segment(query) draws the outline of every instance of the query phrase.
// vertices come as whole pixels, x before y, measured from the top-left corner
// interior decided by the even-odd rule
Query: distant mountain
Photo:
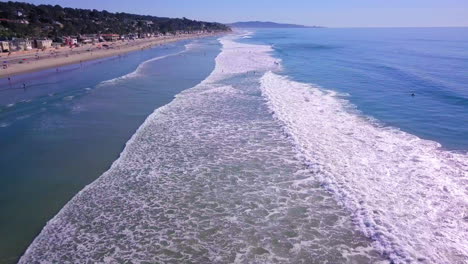
[[[309,26],[300,25],[292,24],[286,24],[271,22],[251,21],[247,21],[249,22],[237,22],[229,24],[227,25],[234,28],[312,28]],[[318,27],[316,26],[311,26],[314,27]]]

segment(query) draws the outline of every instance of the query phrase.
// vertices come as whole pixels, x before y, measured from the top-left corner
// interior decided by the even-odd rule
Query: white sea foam
[[[216,67],[210,76],[197,86],[180,94],[169,104],[158,109],[150,115],[129,141],[121,155],[106,173],[75,196],[47,225],[21,258],[20,263],[68,263],[106,262],[195,263],[380,263],[381,258],[362,234],[352,226],[349,215],[314,179],[312,172],[298,158],[292,141],[283,135],[282,123],[272,117],[260,94],[259,79],[265,71],[278,68],[266,47],[236,43],[230,36],[222,39],[223,49],[216,59]]]
[[[364,233],[374,240],[377,248],[396,262],[417,261],[432,263],[462,263],[468,260],[468,224],[468,197],[466,187],[468,183],[468,159],[466,154],[454,153],[441,149],[438,143],[422,139],[394,128],[383,127],[355,112],[355,107],[341,97],[347,96],[331,91],[326,91],[313,86],[292,81],[269,71],[262,79],[262,90],[277,118],[283,122],[287,131],[294,139],[298,147],[314,169],[320,171],[318,175],[323,183],[335,193],[337,198],[352,211],[356,222]],[[266,70],[281,70],[280,66],[275,65],[278,61],[270,55],[271,47],[236,43],[234,39],[222,38],[223,52],[216,58],[217,66],[214,72],[213,80],[223,79],[227,75]]]
[[[223,46],[223,52],[219,54],[216,59],[216,66],[213,72],[209,77],[209,81],[213,82],[239,74],[254,74],[266,70],[277,70],[280,66],[276,63],[279,61],[268,54],[273,51],[271,47],[267,46],[246,44],[234,41],[240,37],[238,35],[234,35],[221,38],[220,41]],[[249,34],[248,32],[244,34]]]
[[[339,98],[333,91],[326,91],[307,84],[295,82],[285,77],[269,72],[262,79],[262,90],[275,116],[284,123],[288,133],[292,136],[301,152],[320,173],[322,182],[335,193],[339,200],[352,211],[357,223],[365,234],[375,240],[376,246],[396,262],[453,263],[466,263],[468,259],[468,225],[467,216],[468,156],[443,150],[438,143],[421,139],[415,136],[392,128],[380,126],[357,114],[349,111],[349,102]]]
[[[196,41],[192,41],[192,42],[185,45],[185,50],[187,51],[191,51],[196,49],[202,47],[202,43],[201,45],[200,43]]]
[[[375,241],[375,245],[396,262],[414,262],[418,259],[430,263],[462,263],[467,252],[462,239],[466,239],[466,195],[461,184],[466,184],[466,156],[438,150],[438,145],[390,128],[377,127],[368,120],[348,111],[348,104],[335,93],[292,81],[273,73],[263,73],[282,69],[270,55],[271,47],[237,43],[232,35],[221,39],[223,49],[216,59],[216,67],[210,76],[197,86],[178,95],[174,101],[151,114],[129,141],[119,158],[106,173],[75,196],[47,225],[22,257],[20,263],[41,262],[123,262],[271,263],[384,263],[349,221],[349,213],[336,203],[323,187],[333,192],[336,199],[350,209],[361,230]],[[260,94],[260,76],[262,91],[268,101],[268,108]]]

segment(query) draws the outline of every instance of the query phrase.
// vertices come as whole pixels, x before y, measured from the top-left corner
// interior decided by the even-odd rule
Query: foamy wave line
[[[116,82],[132,78],[138,77],[140,72],[144,68],[146,64],[159,60],[174,56],[176,56],[191,50],[195,47],[194,44],[189,43],[185,45],[185,49],[184,50],[179,52],[166,55],[153,58],[145,61],[138,65],[136,69],[132,72],[122,76],[112,79],[101,82],[100,85],[112,84]]]
[[[433,212],[421,213],[427,220],[416,215],[416,221],[397,222],[401,220],[408,220],[408,216],[394,213],[411,214],[411,210],[398,211],[393,208],[393,199],[397,206],[403,201],[414,201],[414,196],[404,197],[420,190],[420,186],[426,187],[424,180],[437,190],[441,187],[438,182],[432,183],[432,177],[410,174],[411,178],[408,186],[399,181],[397,186],[386,186],[379,188],[379,175],[374,173],[371,166],[377,166],[380,172],[381,161],[377,159],[367,164],[369,169],[360,171],[362,164],[353,164],[349,158],[365,158],[369,155],[378,155],[380,150],[382,158],[388,161],[393,151],[399,151],[400,147],[406,153],[410,152],[406,147],[421,144],[426,151],[437,151],[437,144],[421,140],[410,135],[407,146],[400,143],[401,135],[409,135],[392,129],[377,128],[367,121],[345,111],[343,102],[332,93],[326,93],[308,85],[290,81],[273,73],[269,73],[262,78],[262,89],[276,117],[285,123],[285,128],[295,140],[299,149],[316,168],[325,185],[336,192],[338,198],[353,211],[354,215],[364,232],[378,242],[381,249],[397,262],[416,260],[413,250],[420,256],[427,253],[426,261],[448,263],[446,251],[439,252],[441,240],[433,245],[429,245],[433,240],[425,240],[426,230],[417,227],[420,220],[424,226],[429,222],[428,229],[434,226],[430,221],[434,221]],[[232,88],[215,85],[204,85],[237,74],[245,74],[252,71],[277,70],[276,60],[270,55],[271,47],[236,43],[234,37],[226,37],[221,39],[223,50],[216,59],[216,68],[202,83],[178,95],[173,102],[154,111],[145,121],[128,142],[120,157],[112,164],[111,168],[94,182],[83,189],[51,220],[27,250],[20,263],[26,263],[26,260],[40,250],[40,244],[57,235],[54,227],[63,227],[67,220],[62,217],[64,211],[70,210],[86,190],[102,181],[113,181],[112,172],[119,166],[129,167],[126,161],[131,160],[132,147],[152,122],[169,110],[172,103],[195,92],[235,92]],[[454,212],[448,211],[448,225],[452,224],[453,216],[460,221],[464,220],[457,218],[466,201],[466,194],[459,187],[458,183],[466,179],[460,174],[455,183],[447,183],[441,195],[448,195],[447,200],[458,199],[459,203],[452,204]],[[439,167],[461,166],[457,169],[462,172],[466,165],[463,160],[467,157],[441,151],[453,164],[444,164]],[[463,232],[454,235],[450,232],[441,233],[444,237],[442,242],[455,238],[455,241],[448,241],[449,246],[465,245],[458,240],[465,237],[464,229],[459,229]],[[366,135],[353,139],[353,133],[366,132],[358,128],[369,129],[379,135],[396,135],[396,137],[373,137],[373,141],[368,141]],[[341,129],[340,125],[348,125],[350,120],[362,120],[353,127],[358,129]],[[424,172],[425,159],[413,169]],[[460,258],[466,256],[466,247],[458,250]],[[395,179],[405,181],[404,177],[387,172],[389,176],[396,176]],[[427,199],[415,201],[432,203],[435,199],[426,196]],[[392,184],[391,178],[385,178],[384,184]],[[400,192],[391,189],[411,187]],[[361,152],[357,154],[349,151],[362,148]],[[334,128],[333,133],[327,134],[328,128]],[[442,207],[436,204],[429,204],[437,209]],[[389,194],[395,194],[388,203]],[[398,167],[399,162],[389,164]],[[411,185],[414,179],[419,185]],[[387,144],[393,144],[389,151]],[[420,213],[418,204],[416,214]],[[429,209],[427,204],[422,209]],[[436,220],[436,227],[441,222]],[[363,184],[358,183],[362,178]],[[128,168],[137,170],[142,168]],[[440,218],[444,220],[445,214]],[[409,229],[409,234],[404,233]]]
[[[337,199],[350,209],[358,226],[369,237],[373,239],[377,248],[396,263],[420,262],[425,263],[464,263],[468,258],[468,225],[466,219],[468,195],[466,189],[468,182],[468,155],[441,150],[438,143],[421,139],[413,135],[391,128],[379,126],[359,115],[349,112],[349,103],[332,92],[322,90],[307,84],[292,81],[285,77],[269,72],[261,79],[262,91],[274,116],[284,123],[286,131],[295,141],[299,150],[317,173],[324,185],[336,195]]]
[[[183,100],[181,97],[194,91],[198,90],[202,90],[205,84],[212,83],[219,77],[217,72],[213,71],[209,76],[197,85],[177,95],[171,103],[158,108],[146,118],[142,124],[126,143],[124,148],[120,155],[112,164],[109,169],[94,181],[86,186],[81,190],[50,220],[31,244],[20,259],[18,263],[29,263],[28,261],[43,254],[41,247],[49,242],[49,237],[56,237],[54,226],[68,227],[67,219],[65,219],[66,212],[70,210],[79,203],[79,199],[95,186],[107,181],[113,181],[112,176],[115,170],[122,166],[128,167],[128,162],[132,159],[133,151],[133,146],[138,146],[138,141],[152,123],[157,121],[159,116],[164,116],[166,111],[170,111],[170,108],[179,100]],[[154,58],[144,62],[142,64],[161,59],[167,57],[177,55],[190,49],[194,46],[186,46],[186,50],[177,53]],[[212,89],[231,90],[229,87],[223,87],[213,86]],[[141,65],[133,72],[133,73],[138,71]],[[140,168],[131,168],[137,170]],[[222,54],[221,52],[216,59]],[[116,78],[117,79],[124,77],[124,76]],[[107,82],[115,80],[115,79],[108,81]]]

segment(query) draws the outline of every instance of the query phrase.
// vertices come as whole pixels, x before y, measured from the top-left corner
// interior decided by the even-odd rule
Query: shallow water
[[[0,92],[0,124],[5,124],[0,130],[0,263],[14,263],[44,226],[76,193],[107,170],[122,150],[128,140],[149,114],[156,108],[170,102],[176,94],[183,90],[194,86],[206,77],[214,67],[214,58],[219,52],[219,45],[215,38],[193,42],[205,44],[197,48],[192,45],[185,47],[190,41],[167,45],[118,57],[86,63],[82,68],[76,65],[60,69],[58,74],[54,70],[25,75],[13,78],[13,88],[24,82],[28,84],[26,92],[21,89],[10,89]],[[137,70],[140,76],[133,79],[117,81],[111,84],[102,82],[120,77]],[[6,80],[2,79],[0,82],[4,88]],[[168,56],[158,60],[153,59]]]
[[[229,40],[223,40],[223,51],[217,58],[216,68],[210,77],[194,88],[184,91],[171,103],[155,111],[140,128],[127,145],[122,155],[104,175],[77,195],[46,227],[27,251],[20,263],[42,260],[65,262],[70,259],[81,262],[150,262],[179,263],[184,262],[207,263],[345,263],[376,263],[384,260],[371,245],[371,240],[363,236],[352,223],[349,215],[315,179],[316,172],[308,168],[294,147],[293,143],[283,132],[282,123],[274,119],[261,94],[259,82],[262,72],[271,68],[273,60],[263,51],[268,48],[237,44]],[[249,70],[255,68],[257,75]]]
[[[399,46],[402,36],[416,38],[426,46],[428,63],[439,56],[437,46],[424,37],[430,33],[402,32],[389,38],[384,30],[316,31],[320,28],[309,31],[278,30],[237,33],[220,39],[222,50],[216,57],[214,70],[201,83],[179,93],[173,101],[155,110],[127,143],[124,150],[108,171],[76,195],[44,228],[27,250],[20,263],[39,261],[66,263],[80,262],[203,263],[465,263],[468,257],[466,212],[467,208],[468,159],[464,149],[465,137],[456,136],[467,128],[463,125],[454,126],[456,118],[431,123],[432,114],[437,112],[463,119],[464,104],[463,75],[448,73],[453,89],[442,93],[455,93],[458,100],[424,97],[434,89],[440,91],[447,87],[435,87],[424,82],[413,84],[419,89],[415,98],[409,96],[405,84],[413,82],[405,75],[388,75],[380,68],[383,60],[398,65],[398,56],[390,57],[379,49]],[[96,85],[97,90],[129,86],[137,90],[144,85],[146,76],[158,76],[156,68],[141,66]],[[447,65],[464,68],[464,51],[460,49],[452,54],[462,60],[450,59]],[[389,78],[380,84],[382,88],[379,96],[370,92],[370,81]],[[377,60],[377,66],[360,68],[356,61]],[[424,56],[419,55],[414,69],[425,71]],[[180,78],[179,69],[165,64],[162,68]],[[214,45],[215,55],[219,48],[216,41],[197,46],[201,49]],[[415,117],[401,116],[407,109],[415,109]],[[66,95],[64,101],[73,101],[76,95]],[[369,49],[371,43],[380,43],[377,50]],[[362,72],[355,78],[350,74],[354,69]],[[369,53],[360,55],[354,51],[360,48]],[[189,69],[197,69],[195,59]],[[320,69],[321,75],[310,69]]]

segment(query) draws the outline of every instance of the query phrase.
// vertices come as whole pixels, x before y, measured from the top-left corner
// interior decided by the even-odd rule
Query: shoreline
[[[159,37],[147,39],[141,39],[128,41],[106,42],[99,43],[98,45],[88,44],[75,48],[62,47],[58,49],[50,48],[44,51],[33,50],[24,52],[17,52],[9,56],[2,55],[0,58],[4,65],[4,61],[9,61],[7,69],[0,68],[0,79],[13,77],[22,74],[41,71],[58,67],[80,63],[124,54],[153,47],[157,45],[162,45],[183,40],[201,38],[218,35],[223,33],[217,32],[218,33],[195,34],[166,37]],[[110,48],[103,48],[104,45],[108,45]]]

